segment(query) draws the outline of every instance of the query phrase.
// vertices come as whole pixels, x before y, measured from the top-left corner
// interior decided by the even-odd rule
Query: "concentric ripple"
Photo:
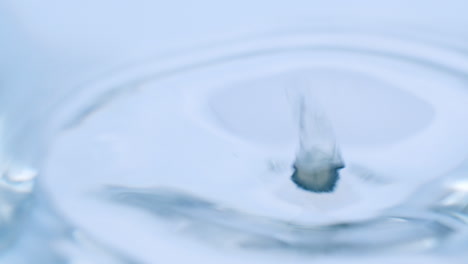
[[[453,242],[452,238],[467,229],[467,183],[468,125],[465,121],[468,114],[468,58],[459,52],[428,44],[371,36],[325,35],[284,36],[253,40],[147,64],[116,74],[111,78],[86,87],[63,107],[52,125],[59,131],[44,164],[42,184],[50,194],[57,208],[74,224],[99,240],[149,263],[169,258],[174,262],[215,260],[232,263],[246,254],[255,254],[250,260],[257,264],[258,260],[281,261],[273,256],[296,252],[301,259],[318,252],[378,252],[392,250],[410,252],[438,249]],[[313,194],[297,188],[290,180],[298,139],[294,96],[296,84],[304,82],[312,86],[334,125],[346,164],[335,192],[328,194]],[[182,247],[188,254],[177,254]]]

